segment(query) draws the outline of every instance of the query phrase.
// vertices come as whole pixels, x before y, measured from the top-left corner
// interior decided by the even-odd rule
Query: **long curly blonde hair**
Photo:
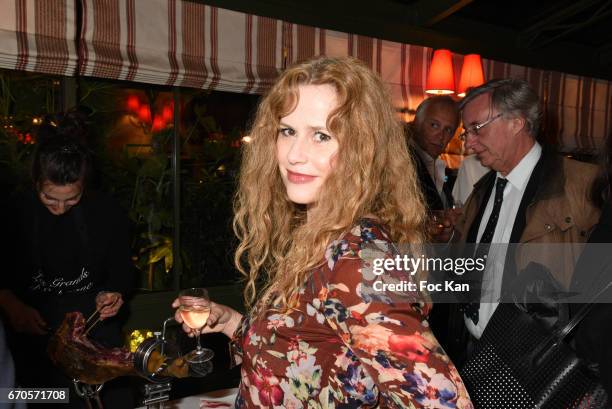
[[[260,103],[250,131],[251,143],[245,145],[238,186],[234,204],[234,230],[240,242],[235,255],[235,265],[245,277],[246,285],[244,295],[247,306],[262,311],[269,309],[287,311],[297,305],[299,290],[312,270],[323,262],[326,246],[347,232],[363,217],[373,217],[384,226],[395,243],[419,243],[423,241],[424,206],[413,162],[408,153],[402,128],[382,80],[359,60],[352,58],[317,58],[294,65],[283,72]],[[333,169],[321,189],[316,205],[306,214],[304,207],[289,201],[278,167],[276,144],[280,120],[295,109],[299,96],[299,86],[329,84],[336,90],[339,104],[328,119],[327,127],[338,140],[339,145]]]

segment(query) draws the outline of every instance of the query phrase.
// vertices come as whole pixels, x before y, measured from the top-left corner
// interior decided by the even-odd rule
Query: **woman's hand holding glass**
[[[231,338],[238,327],[243,316],[238,312],[227,306],[209,301],[210,310],[210,314],[206,323],[201,329],[200,333],[207,333],[220,332]],[[194,332],[185,322],[181,314],[181,310],[177,309],[175,313],[175,320],[178,322],[183,324],[183,330],[190,336],[195,336]],[[175,308],[181,307],[180,296],[171,304]]]
[[[197,342],[197,349],[186,355],[185,359],[187,362],[196,364],[205,362],[211,359],[214,355],[213,351],[201,347],[200,342],[200,333],[222,332],[231,338],[240,323],[242,316],[237,312],[229,307],[218,304],[212,303],[209,299],[207,291],[202,288],[193,288],[191,289],[183,290],[179,293],[179,297],[174,301],[172,305],[179,308],[175,314],[176,321],[183,324],[183,328],[188,334],[196,336]]]
[[[214,355],[213,351],[206,348],[202,348],[200,341],[200,335],[208,320],[210,313],[210,302],[207,290],[202,288],[193,288],[182,290],[179,294],[179,308],[178,312],[183,323],[195,334],[197,341],[197,348],[183,357],[188,362],[194,364],[199,364],[209,361]]]

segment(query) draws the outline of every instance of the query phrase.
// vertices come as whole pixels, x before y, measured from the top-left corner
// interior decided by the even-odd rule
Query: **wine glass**
[[[196,336],[197,342],[197,348],[183,357],[188,363],[197,364],[209,361],[214,355],[213,351],[209,349],[201,347],[200,340],[200,334],[207,321],[210,314],[210,302],[207,290],[203,288],[191,288],[180,291],[179,296],[180,305],[179,310],[181,316],[185,324],[193,331]]]
[[[431,210],[430,213],[430,221],[433,232],[434,231],[438,233],[443,229],[444,229],[444,223],[446,216],[446,212],[443,210]]]

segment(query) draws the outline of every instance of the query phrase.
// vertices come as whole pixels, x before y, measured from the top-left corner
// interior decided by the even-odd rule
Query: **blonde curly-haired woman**
[[[430,306],[426,298],[414,293],[402,299],[375,289],[373,283],[382,276],[373,273],[373,259],[394,259],[398,254],[396,243],[422,243],[425,212],[412,163],[408,155],[403,132],[381,79],[357,59],[349,58],[317,58],[293,66],[284,71],[260,103],[250,134],[252,141],[245,148],[235,206],[234,229],[240,241],[234,260],[246,279],[245,298],[249,312],[244,316],[226,306],[214,303],[205,332],[222,332],[232,339],[237,358],[242,360],[242,379],[235,407],[345,408],[382,407],[472,408],[470,400],[457,371],[432,334],[426,321]],[[391,269],[383,273],[389,278],[400,272]]]

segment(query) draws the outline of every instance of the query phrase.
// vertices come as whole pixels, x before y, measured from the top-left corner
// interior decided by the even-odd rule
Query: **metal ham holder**
[[[166,331],[168,323],[175,320],[172,318],[168,318],[163,322],[162,332],[155,332],[153,338],[149,338],[143,341],[138,347],[134,355],[134,366],[138,373],[150,381],[144,387],[144,393],[143,404],[149,408],[158,408],[162,409],[164,406],[164,402],[168,401],[171,389],[171,378],[162,376],[161,373],[168,365],[167,359],[153,374],[148,371],[148,363],[154,351],[158,351],[163,357],[167,344]]]
[[[99,393],[105,384],[94,385],[83,383],[77,379],[73,379],[74,388],[78,396],[84,400],[88,409],[98,408],[103,409],[103,405],[99,395]],[[85,325],[84,335],[87,335],[96,324],[100,322],[101,319],[100,314],[101,310],[108,305],[104,305],[92,313],[87,319]],[[110,306],[114,305],[116,301],[110,304]]]
[[[151,382],[144,387],[144,394],[143,405],[150,409],[155,408],[163,409],[164,403],[169,400],[172,377],[162,376],[161,373],[167,368],[169,360],[167,358],[162,365],[152,374],[147,370],[149,361],[154,351],[156,351],[163,356],[168,345],[168,340],[166,336],[167,325],[171,322],[176,322],[173,317],[166,319],[163,324],[162,332],[154,332],[155,337],[147,339],[140,344],[137,349],[134,356],[134,365],[137,371],[144,377]],[[189,368],[192,376],[203,377],[213,370],[212,362],[209,361],[198,365],[190,364]]]
[[[172,317],[164,320],[161,332],[154,332],[154,337],[145,339],[138,347],[134,354],[134,367],[137,373],[149,381],[144,387],[144,396],[142,404],[151,409],[155,408],[164,409],[164,402],[169,401],[172,377],[161,375],[173,358],[167,357],[159,368],[154,372],[148,371],[149,363],[155,352],[159,353],[155,356],[164,356],[169,344],[166,334],[168,323],[175,321]],[[88,409],[104,409],[99,394],[104,384],[96,385],[91,385],[80,382],[77,378],[73,381],[77,395],[85,400]],[[191,376],[203,377],[212,371],[212,363],[209,361],[199,365],[189,365],[189,371]],[[99,310],[87,319],[85,334],[99,321]]]
[[[92,409],[95,407],[100,409],[104,409],[99,394],[100,390],[103,388],[104,384],[97,385],[93,385],[82,383],[76,379],[73,379],[74,388],[78,396],[82,398],[85,402],[88,409]]]

